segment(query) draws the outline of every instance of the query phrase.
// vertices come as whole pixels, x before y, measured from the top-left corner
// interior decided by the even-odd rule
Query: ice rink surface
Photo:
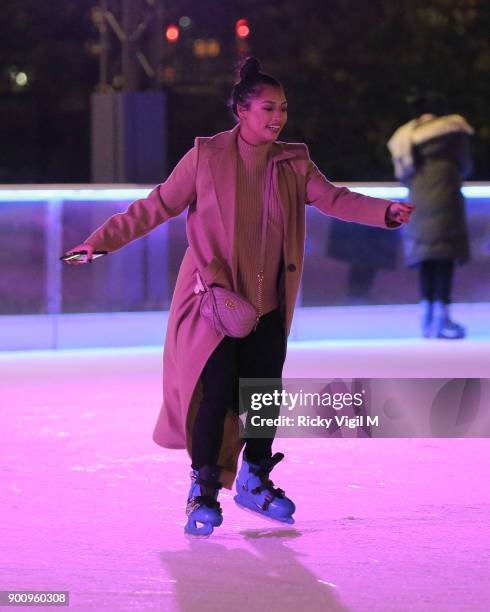
[[[71,608],[82,610],[153,610],[190,612],[247,611],[482,611],[490,609],[490,452],[488,439],[277,439],[273,449],[286,455],[271,477],[297,503],[295,526],[274,524],[236,508],[231,490],[220,493],[225,521],[208,540],[193,541],[183,536],[185,502],[189,486],[189,459],[185,451],[161,449],[150,440],[161,399],[161,348],[141,348],[17,353],[0,353],[1,517],[0,590],[69,590]],[[490,377],[490,340],[460,341],[307,342],[291,343],[284,375],[290,377]]]

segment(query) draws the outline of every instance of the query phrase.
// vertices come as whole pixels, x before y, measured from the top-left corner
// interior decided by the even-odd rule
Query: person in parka
[[[413,99],[412,104],[416,118],[398,128],[390,139],[387,145],[391,153],[396,177],[409,188],[409,200],[418,207],[409,224],[403,231],[404,247],[406,262],[409,267],[418,267],[422,316],[422,335],[427,338],[433,337],[451,339],[464,338],[465,328],[450,318],[450,307],[455,264],[463,264],[471,258],[464,199],[461,191],[462,181],[470,174],[472,166],[469,141],[474,130],[460,114],[447,114],[447,103],[439,93],[429,93]]]
[[[191,485],[188,497],[186,533],[196,536],[208,536],[223,520],[217,496],[221,487],[231,488],[236,477],[239,453],[245,445],[242,465],[236,483],[238,505],[280,522],[293,523],[294,503],[268,478],[272,469],[284,456],[280,453],[272,454],[272,438],[239,438],[238,378],[281,378],[291,323],[303,267],[305,234],[305,202],[341,220],[394,229],[408,222],[414,206],[360,195],[330,183],[311,160],[306,144],[281,142],[276,139],[287,121],[287,103],[282,85],[275,78],[261,71],[257,59],[248,57],[241,65],[239,81],[234,85],[229,104],[238,122],[234,128],[209,137],[195,138],[194,147],[184,155],[165,182],[157,186],[147,197],[133,202],[125,212],[112,216],[80,245],[68,252],[87,251],[80,264],[91,260],[94,250],[113,252],[187,209],[186,231],[189,244],[180,268],[170,308],[164,351],[163,403],[153,436],[157,444],[167,448],[186,448],[192,460]],[[257,308],[257,272],[264,193],[270,193],[261,315],[257,328],[243,339],[219,334],[200,313],[201,294],[195,278],[198,271],[208,286],[220,286],[238,293]],[[269,176],[272,189],[264,191]]]

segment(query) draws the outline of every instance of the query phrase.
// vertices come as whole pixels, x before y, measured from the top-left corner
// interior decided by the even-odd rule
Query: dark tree
[[[164,4],[169,24],[185,14],[192,18],[192,26],[173,47],[165,47],[165,67],[175,70],[175,78],[161,82],[170,96],[170,167],[191,146],[194,135],[208,135],[233,125],[224,105],[233,79],[231,73],[236,57],[234,21],[245,16],[251,24],[250,52],[262,59],[265,68],[284,82],[290,104],[290,121],[282,136],[287,140],[308,142],[312,156],[333,180],[392,180],[392,169],[385,143],[395,128],[410,118],[406,97],[429,88],[450,97],[453,111],[464,114],[477,131],[474,141],[475,169],[473,179],[488,179],[490,124],[488,111],[490,60],[488,41],[490,14],[488,0],[301,0],[200,0],[175,0]],[[0,8],[0,24],[3,34],[0,40],[0,108],[2,115],[0,135],[3,146],[0,182],[85,181],[89,179],[89,97],[97,83],[97,59],[91,51],[98,35],[91,20],[92,2],[4,0]],[[222,45],[220,57],[200,59],[193,54],[193,40],[213,37]],[[11,76],[13,68],[24,71],[30,80],[25,87],[16,87]]]

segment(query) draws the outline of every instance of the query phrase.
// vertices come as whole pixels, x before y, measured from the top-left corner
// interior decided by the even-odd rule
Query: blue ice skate
[[[433,324],[434,326],[433,317],[433,303],[426,299],[422,299],[420,304],[422,311],[422,321],[421,319],[422,327],[422,334],[424,338],[430,338],[434,335]]]
[[[450,316],[450,305],[437,301],[434,304],[434,314],[435,336],[436,338],[445,339],[463,339],[466,335],[466,331],[463,326],[453,321]]]
[[[265,459],[257,464],[252,463],[243,458],[243,462],[236,481],[237,495],[233,498],[237,505],[244,509],[253,511],[266,518],[284,523],[293,524],[294,520],[291,515],[295,512],[295,504],[285,496],[285,492],[278,488],[274,488],[273,482],[269,479],[269,475],[274,466],[285,457],[282,453],[276,453],[269,459]]]
[[[221,507],[217,500],[219,489],[222,489],[222,484],[218,479],[220,471],[218,466],[201,466],[200,470],[194,469],[190,472],[191,481],[191,485],[188,498],[186,512],[188,519],[184,529],[186,534],[198,537],[207,537],[213,532],[214,528],[220,526],[223,520]]]

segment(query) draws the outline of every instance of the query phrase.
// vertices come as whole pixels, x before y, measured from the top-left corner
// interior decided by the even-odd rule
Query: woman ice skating
[[[421,297],[422,321],[422,335],[427,338],[459,339],[465,336],[465,328],[452,320],[450,314],[453,273],[455,263],[463,264],[469,260],[470,252],[464,200],[461,190],[462,182],[469,174],[472,166],[468,141],[474,130],[461,115],[453,114],[448,115],[445,100],[435,92],[414,99],[413,105],[416,118],[398,128],[389,141],[388,146],[393,158],[395,174],[400,181],[409,187],[410,193],[409,198],[418,208],[404,234],[406,263],[410,267],[418,266]]]
[[[397,227],[408,222],[414,205],[363,196],[332,185],[311,161],[306,144],[277,141],[287,119],[287,101],[281,83],[261,70],[256,58],[243,61],[229,103],[237,122],[233,129],[208,137],[198,137],[165,182],[157,186],[146,198],[133,202],[124,213],[114,215],[72,251],[86,250],[88,262],[94,250],[113,252],[187,209],[186,231],[189,245],[182,261],[171,304],[164,350],[163,403],[153,437],[157,444],[167,448],[187,448],[192,459],[191,485],[188,497],[186,533],[195,536],[207,536],[223,522],[218,496],[221,486],[231,489],[236,478],[236,504],[277,522],[293,523],[294,503],[269,478],[274,467],[284,457],[282,453],[272,453],[272,438],[240,438],[237,404],[239,378],[281,378],[290,328],[303,265],[305,230],[305,202],[338,219],[380,227]],[[237,477],[238,456],[244,446],[243,460]],[[200,309],[205,302],[207,317]]]

